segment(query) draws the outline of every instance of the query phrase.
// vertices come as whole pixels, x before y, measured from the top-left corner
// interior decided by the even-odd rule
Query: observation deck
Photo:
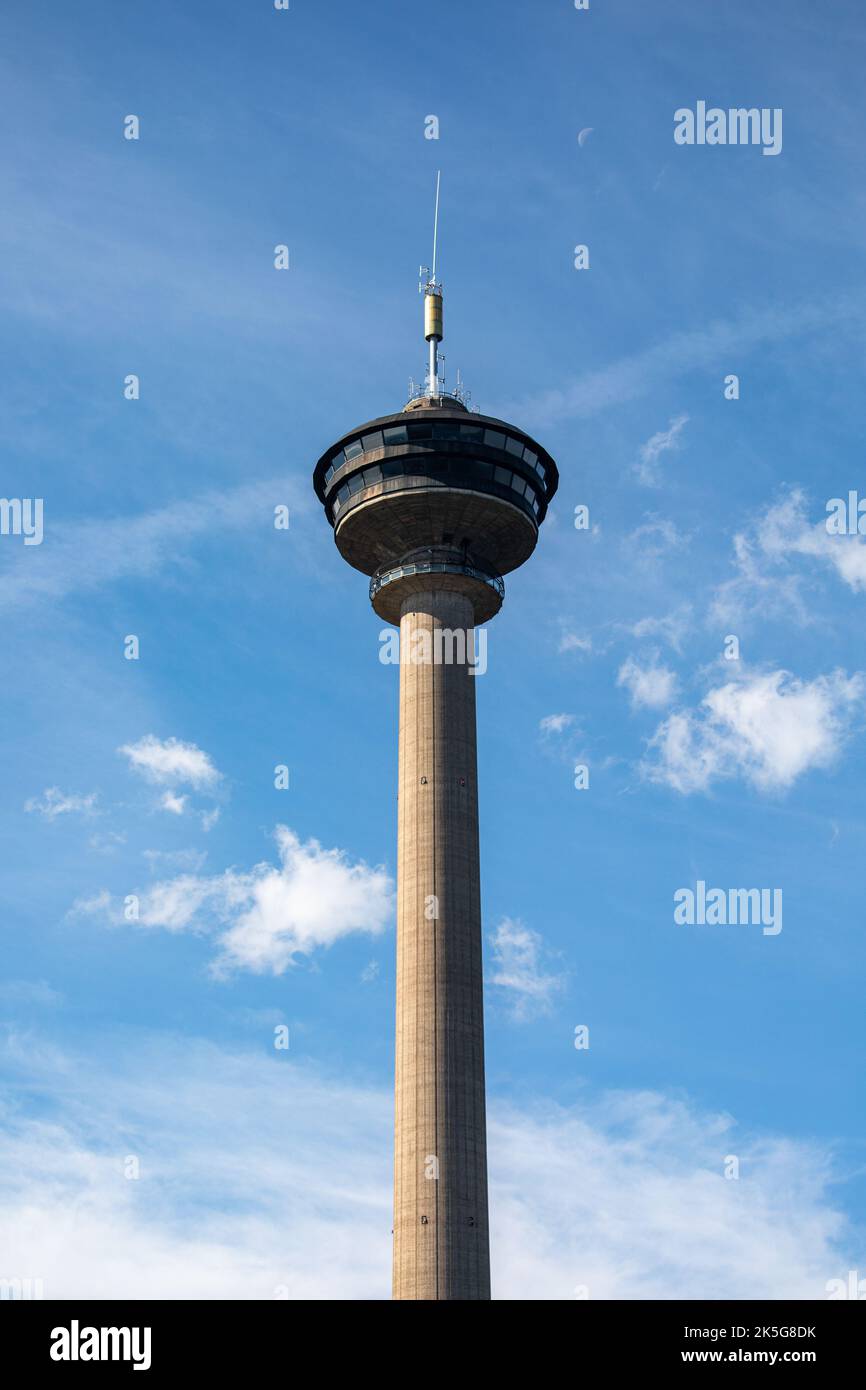
[[[399,413],[376,418],[340,437],[320,458],[314,470],[314,487],[334,530],[336,545],[349,564],[373,578],[369,591],[375,610],[389,621],[399,621],[399,602],[408,592],[417,591],[423,575],[437,574],[436,587],[459,587],[449,576],[461,575],[471,582],[479,622],[499,611],[504,591],[500,578],[526,561],[535,549],[539,526],[558,487],[558,470],[552,458],[530,435],[501,420],[471,412],[454,396],[441,395],[415,398]]]

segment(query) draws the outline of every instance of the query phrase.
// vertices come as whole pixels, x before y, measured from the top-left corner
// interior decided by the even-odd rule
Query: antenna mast
[[[440,394],[438,377],[439,363],[438,345],[443,339],[443,306],[442,287],[436,280],[436,269],[441,171],[437,172],[433,237],[433,248],[432,269],[426,281],[420,280],[419,289],[424,291],[424,318],[425,338],[429,345],[429,360],[427,390],[430,398]],[[426,267],[421,267],[421,278],[427,272]]]
[[[438,221],[441,171],[437,171],[435,206],[434,219],[433,247],[432,268],[432,279],[435,284],[437,247]]]
[[[438,349],[443,337],[443,299],[442,286],[436,277],[438,249],[438,226],[440,199],[441,172],[437,170],[433,235],[432,269],[422,265],[419,269],[419,292],[424,294],[424,335],[429,347],[429,357],[425,384],[418,386],[410,380],[409,388],[410,400],[427,398],[441,400],[447,396],[449,401],[456,400],[468,411],[470,395],[460,378],[458,370],[456,387],[453,391],[446,391],[444,369],[440,379],[440,370],[444,367],[445,357]]]

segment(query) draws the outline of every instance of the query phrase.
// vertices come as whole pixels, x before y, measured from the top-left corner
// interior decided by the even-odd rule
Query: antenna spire
[[[432,269],[432,279],[435,284],[436,266],[439,205],[441,171],[437,171],[434,221],[433,244]]]
[[[421,266],[419,270],[419,292],[424,293],[424,337],[429,346],[429,357],[425,383],[418,387],[412,380],[409,387],[410,401],[422,399],[441,400],[447,396],[449,401],[455,400],[468,410],[469,393],[458,376],[456,391],[446,391],[444,372],[440,378],[440,368],[444,363],[444,354],[439,353],[439,345],[443,338],[443,299],[442,286],[436,277],[438,249],[438,231],[441,179],[441,171],[437,171],[433,233],[433,247],[431,267]]]
[[[421,266],[419,288],[424,294],[424,335],[429,347],[429,360],[427,386],[427,396],[432,397],[440,395],[438,344],[443,340],[443,305],[442,286],[436,279],[436,270],[441,173],[437,170],[434,220],[432,269]]]

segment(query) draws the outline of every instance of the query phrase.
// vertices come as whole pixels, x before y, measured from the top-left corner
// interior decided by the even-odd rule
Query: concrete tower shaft
[[[394,1259],[393,1298],[427,1300],[489,1299],[490,1293],[487,1192],[480,886],[476,749],[475,680],[465,660],[451,663],[436,659],[442,634],[461,633],[472,638],[475,615],[470,595],[433,588],[404,598],[400,623],[401,652],[399,758]]]

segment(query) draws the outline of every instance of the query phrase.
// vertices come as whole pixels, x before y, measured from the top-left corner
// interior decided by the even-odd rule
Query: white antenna
[[[433,234],[432,267],[419,266],[419,292],[424,294],[424,336],[428,346],[429,354],[426,381],[417,394],[425,393],[431,400],[445,395],[445,375],[440,376],[440,368],[446,357],[438,350],[444,336],[442,287],[436,278],[436,270],[438,251],[438,229],[441,183],[441,171],[437,169]],[[461,382],[456,397],[462,402],[469,397]]]
[[[433,254],[432,269],[425,284],[419,287],[424,289],[424,316],[425,338],[428,344],[429,356],[427,391],[431,399],[440,393],[438,375],[439,359],[438,346],[443,336],[442,291],[436,280],[436,263],[438,240],[438,222],[440,193],[441,171],[437,171],[433,240]]]
[[[437,171],[436,191],[434,221],[433,247],[432,268],[432,280],[435,286],[438,225],[439,201],[440,189],[441,171]]]

